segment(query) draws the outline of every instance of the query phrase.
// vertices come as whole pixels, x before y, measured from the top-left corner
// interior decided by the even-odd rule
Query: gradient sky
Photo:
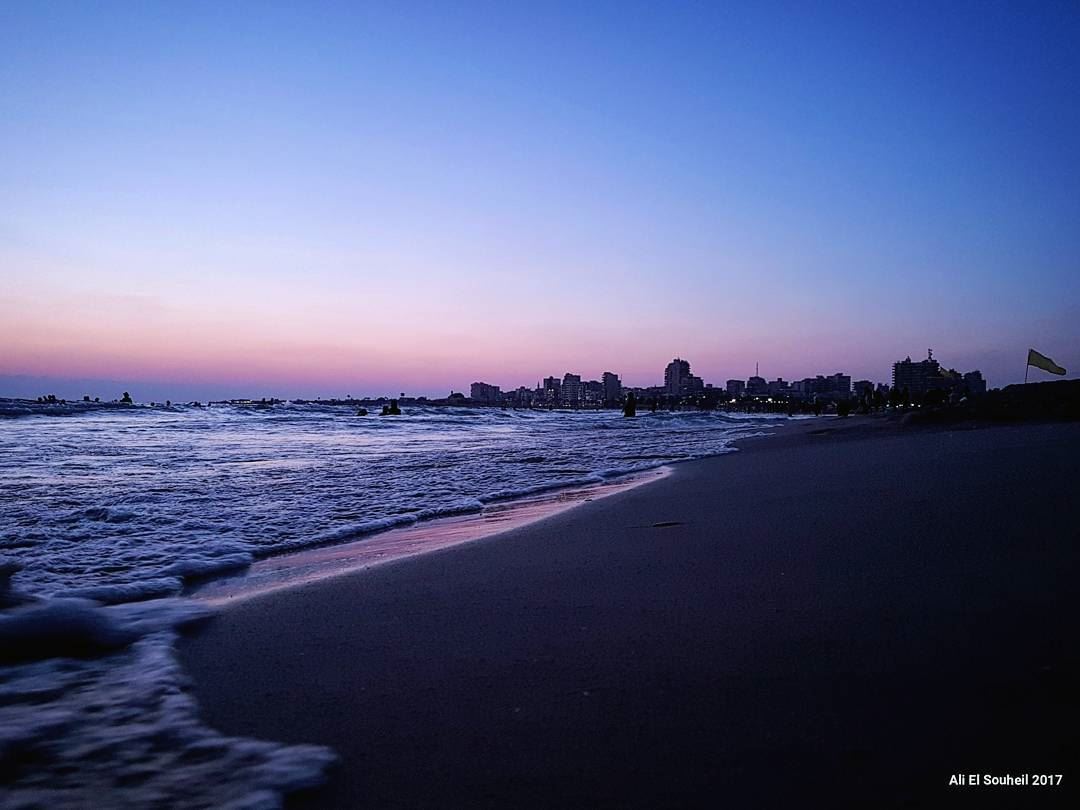
[[[1071,3],[589,3],[361,4],[0,2],[0,394],[116,395],[121,384],[143,399],[243,395],[444,394],[480,378],[509,388],[569,370],[591,378],[610,368],[634,385],[658,384],[666,361],[681,355],[709,382],[750,375],[792,378],[839,371],[884,382],[897,358],[924,356],[928,346],[946,366],[983,369],[993,387],[1022,380],[1027,347],[1034,346],[1076,373],[1080,361],[1080,4]]]

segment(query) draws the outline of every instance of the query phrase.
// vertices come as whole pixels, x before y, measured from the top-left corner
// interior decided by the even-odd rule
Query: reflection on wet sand
[[[488,505],[479,513],[443,518],[409,525],[357,541],[307,549],[258,561],[242,574],[213,580],[200,585],[191,593],[194,597],[216,605],[224,605],[274,591],[365,569],[382,564],[488,537],[564,511],[581,503],[620,492],[661,478],[670,473],[670,468],[662,467],[608,482],[543,493],[527,498]]]

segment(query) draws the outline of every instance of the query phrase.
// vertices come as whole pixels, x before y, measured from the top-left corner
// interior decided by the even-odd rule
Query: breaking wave
[[[6,575],[0,581],[0,687],[0,768],[6,788],[0,794],[0,808],[171,807],[194,808],[231,807],[236,808],[279,807],[285,792],[317,784],[335,757],[326,747],[289,745],[225,736],[201,724],[196,706],[175,656],[174,644],[179,630],[210,617],[207,607],[193,600],[169,599],[109,606],[83,598],[37,598],[13,592]],[[0,562],[0,570],[9,575],[17,569],[9,562]]]

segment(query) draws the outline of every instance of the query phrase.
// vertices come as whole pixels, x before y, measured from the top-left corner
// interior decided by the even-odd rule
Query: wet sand
[[[333,746],[342,757],[325,786],[289,799],[298,807],[652,808],[698,806],[921,806],[970,801],[978,805],[1027,806],[1063,798],[1062,788],[948,788],[950,773],[1064,773],[1067,788],[1077,756],[1077,632],[1071,609],[1080,572],[1080,536],[1076,522],[1080,469],[1080,424],[905,430],[870,420],[825,420],[775,438],[745,441],[741,453],[679,465],[663,480],[590,503],[494,537],[247,600],[229,609],[181,646],[206,721],[226,733]]]
[[[285,588],[315,582],[349,573],[369,570],[373,567],[479,540],[555,515],[584,503],[654,481],[671,472],[667,466],[627,475],[605,482],[548,491],[512,500],[487,504],[479,512],[438,518],[384,531],[358,540],[323,546],[317,546],[261,559],[234,576],[216,577],[197,584],[188,594],[215,607],[231,606],[238,602]]]

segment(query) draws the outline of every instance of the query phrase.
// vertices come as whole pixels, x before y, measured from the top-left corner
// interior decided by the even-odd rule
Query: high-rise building
[[[542,402],[547,405],[558,405],[561,400],[561,383],[559,379],[555,377],[548,377],[543,379],[543,385],[539,392]]]
[[[622,386],[621,381],[618,375],[612,372],[604,372],[602,376],[602,381],[604,393],[604,400],[606,405],[615,405],[622,399]]]
[[[580,407],[583,401],[583,388],[580,375],[568,373],[563,376],[562,385],[562,404],[572,407]]]
[[[927,360],[913,362],[909,356],[893,365],[893,389],[902,392],[906,389],[911,401],[920,402],[929,391],[939,391],[951,396],[977,396],[986,393],[986,383],[980,371],[976,370],[962,374],[954,369],[944,369],[933,357],[932,351],[928,350]]]
[[[742,398],[745,392],[746,385],[744,381],[736,379],[731,379],[726,381],[726,392],[728,396],[734,399]]]
[[[919,399],[929,391],[941,387],[943,379],[938,361],[933,359],[932,351],[928,351],[928,359],[914,363],[908,355],[905,360],[894,363],[893,370],[893,389],[902,391],[906,390],[912,399]]]
[[[772,381],[767,384],[767,388],[769,396],[774,397],[784,397],[789,393],[790,385],[779,376],[775,381]]]
[[[766,379],[756,375],[749,378],[746,385],[746,393],[750,396],[766,396],[768,393],[768,384]]]
[[[605,401],[605,391],[604,384],[597,380],[591,380],[582,383],[583,397],[583,403],[588,407],[600,407],[604,405]]]
[[[664,382],[664,393],[669,396],[683,396],[701,393],[704,389],[704,384],[701,378],[691,373],[689,362],[676,357],[665,369]]]
[[[827,393],[838,395],[842,397],[849,397],[851,392],[851,376],[840,373],[837,373],[826,378],[827,382]]]
[[[501,394],[500,387],[482,382],[472,382],[470,389],[470,397],[473,401],[482,403],[493,404],[499,402],[501,398]]]
[[[685,383],[685,380],[690,377],[690,366],[689,362],[676,357],[667,365],[664,375],[665,390],[668,395],[675,396],[680,394]]]
[[[974,370],[963,375],[964,385],[969,396],[980,396],[986,393],[987,387],[986,382],[979,370]]]
[[[520,407],[528,407],[533,404],[535,397],[535,392],[521,385],[516,390],[507,392],[503,395],[504,401],[508,400],[512,405]]]

